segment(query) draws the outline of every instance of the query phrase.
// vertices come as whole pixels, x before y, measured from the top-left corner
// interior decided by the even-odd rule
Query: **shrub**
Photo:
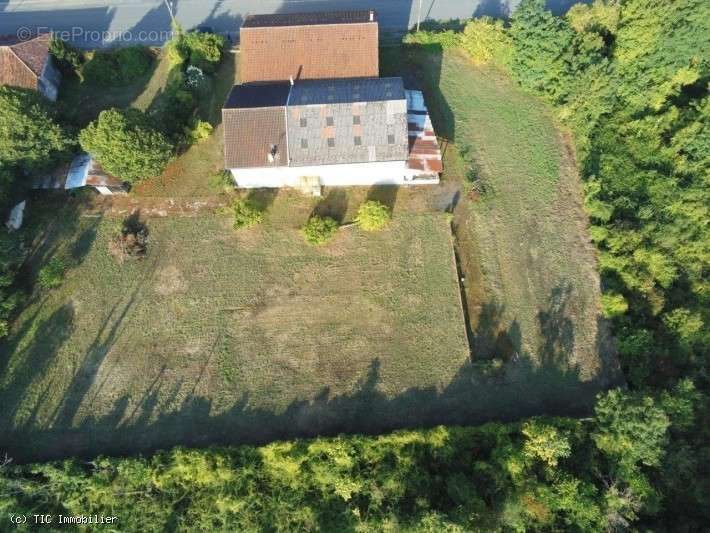
[[[427,47],[435,47],[444,49],[457,47],[460,43],[461,39],[460,34],[452,30],[440,31],[430,31],[422,30],[418,32],[413,32],[406,35],[403,42],[407,44],[415,44]]]
[[[38,280],[40,286],[45,289],[51,289],[57,287],[61,284],[66,268],[65,264],[61,258],[55,256],[39,271]]]
[[[106,171],[128,182],[136,182],[162,173],[173,154],[174,146],[163,134],[152,127],[144,114],[136,109],[121,110],[112,109],[101,112],[97,120],[88,125],[78,136],[82,148],[96,158]]]
[[[215,34],[195,31],[186,33],[179,31],[176,36],[168,43],[167,48],[168,56],[173,64],[177,65],[186,63],[208,73],[214,72],[215,67],[221,59],[225,41],[223,37]]]
[[[185,86],[191,89],[198,90],[204,87],[206,83],[206,79],[205,75],[201,69],[195,66],[190,65],[185,72]]]
[[[53,37],[49,48],[50,52],[55,59],[60,70],[65,74],[76,73],[80,70],[84,60],[83,55],[81,52],[61,38]]]
[[[624,314],[628,309],[628,303],[622,294],[608,293],[602,295],[601,301],[602,307],[602,314],[607,318],[613,318]]]
[[[121,48],[116,52],[115,56],[119,69],[120,76],[123,83],[129,83],[145,74],[150,69],[152,58],[149,53],[144,47],[138,46],[130,46],[132,47]]]
[[[145,47],[133,46],[111,51],[96,51],[88,62],[83,66],[82,73],[87,81],[99,85],[127,85],[145,74],[149,69],[152,61],[152,57]]]
[[[311,244],[316,245],[323,244],[332,238],[338,230],[338,224],[333,218],[314,215],[308,221],[301,229],[301,232],[306,241]]]
[[[391,212],[385,205],[377,201],[372,200],[364,203],[359,207],[355,221],[362,230],[369,231],[376,231],[381,229],[386,226],[391,219]]]
[[[505,30],[503,21],[485,16],[470,21],[465,27],[461,41],[462,46],[470,55],[476,64],[493,64],[504,67],[509,65],[512,57],[513,50],[511,41]]]
[[[190,126],[185,126],[185,132],[187,140],[190,144],[196,144],[208,138],[213,133],[213,127],[209,122],[195,119]]]
[[[251,227],[262,222],[263,218],[263,212],[251,199],[240,199],[235,202],[232,207],[234,216],[233,228],[238,229]]]

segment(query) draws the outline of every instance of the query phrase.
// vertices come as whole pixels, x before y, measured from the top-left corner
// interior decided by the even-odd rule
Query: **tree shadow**
[[[50,429],[18,428],[0,437],[0,445],[18,461],[42,460],[72,456],[91,457],[100,454],[120,455],[152,452],[177,445],[194,446],[247,443],[262,444],[273,440],[355,433],[376,434],[400,428],[477,424],[493,420],[508,421],[536,415],[581,416],[590,414],[597,393],[620,382],[608,379],[608,369],[603,369],[593,379],[581,378],[578,365],[569,359],[574,340],[567,303],[571,291],[562,287],[551,291],[549,307],[539,315],[543,350],[538,354],[530,354],[523,349],[520,328],[514,319],[506,329],[501,323],[503,308],[493,304],[485,311],[487,323],[478,335],[490,332],[494,347],[502,331],[515,353],[492,373],[488,366],[467,362],[461,365],[452,380],[445,386],[412,387],[394,394],[385,392],[382,376],[387,373],[386,361],[375,355],[366,370],[349,392],[334,394],[328,384],[316,390],[310,398],[294,400],[283,410],[259,407],[260,398],[252,398],[247,391],[235,391],[237,398],[230,407],[216,404],[215,399],[195,394],[196,388],[171,379],[163,366],[140,397],[121,395],[106,414],[85,418],[78,427],[69,424],[76,410],[73,404],[65,405]],[[86,394],[87,385],[79,383],[69,396]],[[97,340],[96,347],[104,347],[115,333],[109,333],[106,340]],[[87,360],[93,367],[95,355],[88,355]],[[25,444],[29,438],[34,444],[28,448]],[[124,317],[127,306],[119,312]]]
[[[50,316],[37,324],[36,317],[27,321],[26,328],[35,328],[35,342],[25,347],[21,347],[19,343],[20,335],[16,335],[3,342],[2,359],[6,367],[10,358],[20,359],[21,364],[11,369],[7,384],[0,391],[0,402],[8,420],[15,420],[25,397],[26,392],[35,379],[39,376],[52,364],[54,357],[72,334],[75,312],[72,303],[66,303],[53,312]],[[3,371],[4,375],[9,369],[5,368]],[[42,404],[38,402],[36,407]],[[30,418],[34,417],[33,413]]]

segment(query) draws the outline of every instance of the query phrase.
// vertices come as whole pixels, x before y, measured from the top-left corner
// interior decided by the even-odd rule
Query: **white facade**
[[[405,161],[381,162],[291,167],[287,166],[234,169],[230,169],[237,187],[244,188],[264,188],[299,187],[303,182],[303,178],[309,178],[318,177],[321,186],[354,186],[436,184],[440,182],[437,174],[423,176],[420,171],[407,168]]]

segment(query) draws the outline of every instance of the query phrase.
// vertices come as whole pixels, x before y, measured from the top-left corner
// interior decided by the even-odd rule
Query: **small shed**
[[[128,189],[125,183],[118,178],[104,171],[98,162],[85,152],[74,158],[70,164],[59,167],[55,171],[36,182],[34,188],[39,189],[75,189],[87,186],[96,189],[101,195],[125,194]]]

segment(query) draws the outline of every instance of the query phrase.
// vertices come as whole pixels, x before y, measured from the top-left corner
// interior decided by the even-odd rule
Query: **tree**
[[[338,230],[338,224],[332,217],[321,217],[314,214],[301,229],[301,232],[307,242],[314,245],[323,244],[332,238]]]
[[[47,101],[35,91],[0,85],[0,166],[15,167],[31,173],[37,173],[49,169],[59,161],[68,157],[75,143],[66,130],[57,123],[55,112]]]
[[[630,394],[617,389],[599,396],[595,407],[596,427],[592,437],[598,448],[625,469],[632,470],[641,465],[658,466],[664,453],[667,440],[667,430],[670,424],[669,418],[662,408],[658,406],[652,397],[638,394]]]
[[[526,437],[524,444],[523,453],[527,458],[535,460],[540,460],[549,467],[553,468],[557,466],[559,459],[569,457],[571,453],[571,447],[566,437],[560,433],[556,427],[542,422],[538,420],[534,419],[522,425],[521,433]]]
[[[376,231],[385,227],[391,219],[391,213],[388,207],[378,201],[370,200],[362,204],[359,208],[355,221],[362,230],[369,231]]]
[[[125,111],[110,109],[101,112],[97,120],[88,125],[78,136],[82,148],[96,158],[106,171],[126,181],[134,182],[161,174],[173,154],[174,146],[162,133],[152,127],[144,114],[136,109],[129,109]]]

